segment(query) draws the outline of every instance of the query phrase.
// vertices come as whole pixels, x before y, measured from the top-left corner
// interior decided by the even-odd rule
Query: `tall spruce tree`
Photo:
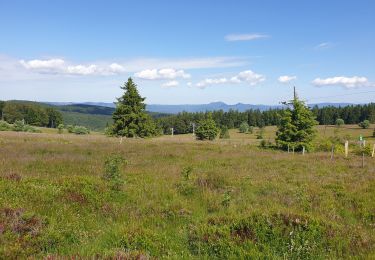
[[[313,114],[310,110],[304,103],[305,102],[299,100],[296,94],[291,103],[292,108],[288,107],[287,109],[283,111],[276,135],[277,135],[276,140],[277,144],[283,149],[287,149],[288,145],[292,148],[293,147],[298,150],[301,150],[303,146],[308,150],[312,150],[312,141],[315,135],[316,129],[315,131],[314,127],[317,123]]]
[[[150,117],[145,110],[146,105],[143,103],[145,99],[139,95],[136,85],[130,77],[127,82],[120,88],[124,90],[124,93],[121,97],[117,99],[116,108],[113,114],[113,118],[114,122],[111,133],[116,136],[133,137],[148,137],[156,135],[156,128],[154,123]]]

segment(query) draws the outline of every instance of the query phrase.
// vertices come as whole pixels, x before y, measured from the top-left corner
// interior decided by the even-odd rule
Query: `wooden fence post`
[[[345,144],[345,157],[348,157],[349,143],[346,139]]]
[[[290,152],[289,145],[288,143],[288,154]]]
[[[375,144],[373,144],[372,157],[374,157],[375,153]]]
[[[302,155],[305,155],[305,147],[303,145]]]
[[[362,153],[362,168],[364,168],[364,162],[365,158],[364,153]]]
[[[332,145],[331,150],[331,160],[333,160],[334,156],[334,145]]]

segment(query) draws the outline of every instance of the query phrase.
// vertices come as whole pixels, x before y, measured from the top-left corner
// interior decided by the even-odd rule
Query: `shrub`
[[[242,133],[248,133],[250,127],[248,123],[247,122],[243,122],[240,124],[239,131]]]
[[[184,179],[185,180],[187,180],[185,181],[189,180],[193,169],[191,166],[186,166],[188,167],[184,167],[182,170],[181,174]]]
[[[217,128],[214,120],[210,117],[208,118],[200,121],[199,124],[198,128],[197,128],[195,133],[198,140],[214,140],[218,134],[219,133],[219,129]]]
[[[58,133],[61,134],[62,134],[64,129],[64,125],[63,124],[59,124],[57,128],[58,128]]]
[[[375,129],[374,127],[373,133],[373,137],[375,137]]]
[[[89,134],[90,133],[89,129],[85,128],[87,127],[81,126],[75,126],[73,129],[73,133],[78,134],[76,135],[80,135]]]
[[[66,128],[68,132],[69,133],[73,133],[74,126],[72,125],[67,125]]]
[[[358,124],[361,128],[365,129],[369,128],[370,124],[369,120],[365,120],[363,121]]]
[[[220,134],[219,138],[222,139],[229,139],[230,137],[228,128],[226,126],[222,126],[220,130]]]
[[[24,131],[24,127],[25,125],[23,120],[16,120],[13,125],[13,129],[14,131],[19,132]]]
[[[5,121],[1,120],[0,123],[0,131],[8,131],[12,130],[12,126]]]
[[[335,123],[337,127],[339,127],[345,124],[344,120],[340,118],[336,119],[336,122]]]
[[[259,139],[263,139],[264,132],[264,128],[260,128],[257,134],[257,137],[255,138]]]
[[[121,166],[126,165],[128,162],[120,155],[111,155],[105,160],[104,169],[103,179],[109,182],[113,190],[119,190],[124,182],[121,175]]]
[[[366,147],[360,146],[362,147],[356,146],[353,151],[355,155],[360,155],[360,156],[364,154],[366,156],[371,156],[372,152],[372,150],[370,146],[364,146]]]
[[[253,126],[249,126],[248,133],[251,134],[253,133],[254,127]]]
[[[222,201],[221,202],[222,206],[227,207],[229,207],[231,199],[230,192],[231,191],[226,191],[223,195]]]
[[[42,132],[40,130],[32,126],[28,125],[24,125],[23,130],[25,132],[38,133]]]

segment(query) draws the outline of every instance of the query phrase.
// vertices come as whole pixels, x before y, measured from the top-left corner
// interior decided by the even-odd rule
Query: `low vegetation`
[[[0,258],[57,258],[66,257],[93,258],[208,258],[212,259],[235,258],[271,258],[304,259],[375,258],[375,235],[373,231],[375,206],[375,159],[367,155],[362,168],[362,156],[356,155],[357,139],[360,134],[366,138],[368,147],[372,146],[375,139],[371,139],[372,129],[362,129],[353,125],[345,125],[337,131],[336,127],[319,126],[316,142],[330,138],[337,143],[337,147],[344,145],[339,140],[350,139],[350,155],[346,159],[342,150],[335,150],[335,156],[332,161],[329,152],[317,152],[304,154],[290,154],[278,150],[258,148],[260,141],[256,139],[258,128],[251,134],[243,134],[230,129],[230,139],[217,139],[211,142],[195,141],[193,135],[163,136],[151,139],[125,139],[121,145],[117,139],[95,134],[84,137],[77,135],[61,135],[56,132],[36,134],[6,131],[0,133],[0,150],[2,157],[0,174]],[[262,140],[273,140],[276,131],[275,127],[265,127]]]
[[[198,126],[195,132],[196,138],[199,140],[214,140],[217,136],[219,134],[220,130],[216,125],[214,120],[209,115],[207,119],[204,119],[198,122]]]

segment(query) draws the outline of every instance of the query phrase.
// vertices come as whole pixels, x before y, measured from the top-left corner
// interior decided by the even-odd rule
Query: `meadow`
[[[292,153],[259,147],[260,140],[256,138],[258,128],[251,134],[243,134],[230,130],[231,139],[208,141],[196,141],[192,135],[165,136],[149,139],[126,139],[120,144],[119,139],[107,137],[97,133],[81,136],[69,134],[57,134],[57,130],[43,129],[43,133],[0,132],[0,258],[63,258],[67,257],[144,259],[151,258],[194,259],[253,258],[272,259],[276,258],[299,259],[375,258],[375,159],[367,155],[362,167],[362,156],[352,153],[346,159],[339,148],[332,160],[329,152]],[[373,126],[369,129],[362,129],[352,124],[337,129],[332,126],[318,126],[318,140],[332,136],[348,137],[354,147],[360,134],[372,145],[375,141],[372,137]],[[126,159],[127,163],[120,170],[125,184],[116,190],[103,177],[105,159],[114,154]],[[263,139],[272,141],[275,135],[275,127],[266,127]]]

